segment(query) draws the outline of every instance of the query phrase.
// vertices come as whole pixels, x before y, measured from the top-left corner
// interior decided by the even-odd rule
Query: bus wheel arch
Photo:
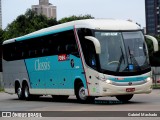
[[[75,95],[78,88],[79,85],[83,85],[83,84],[82,80],[78,78],[78,80],[77,78],[74,82],[74,91]]]
[[[80,103],[87,103],[85,102],[89,103],[87,102],[93,102],[95,98],[95,97],[85,95],[85,88],[83,83],[81,79],[76,79],[74,85],[75,94],[77,99]]]

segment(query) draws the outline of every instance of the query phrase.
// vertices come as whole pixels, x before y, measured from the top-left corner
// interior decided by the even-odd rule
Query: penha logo
[[[41,71],[50,70],[50,62],[41,62],[38,58],[35,62],[35,70],[37,71]]]

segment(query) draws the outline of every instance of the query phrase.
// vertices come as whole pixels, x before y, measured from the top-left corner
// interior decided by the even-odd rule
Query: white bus
[[[152,89],[151,67],[149,61],[148,53],[145,38],[139,26],[133,22],[113,19],[89,19],[85,20],[80,20],[66,23],[43,29],[24,36],[7,40],[3,42],[3,74],[4,88],[6,92],[12,94],[16,93],[19,99],[24,99],[28,100],[43,95],[50,95],[55,99],[66,100],[70,95],[75,95],[80,102],[84,102],[93,101],[96,97],[109,96],[114,96],[121,101],[128,101],[132,98],[134,94],[150,93]],[[145,36],[149,39],[153,41],[154,51],[158,51],[158,44],[157,40],[150,36]]]

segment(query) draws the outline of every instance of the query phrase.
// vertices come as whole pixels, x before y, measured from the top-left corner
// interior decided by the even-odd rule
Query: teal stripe
[[[116,82],[134,82],[143,81],[149,77],[149,76],[138,77],[137,75],[137,77],[129,78],[124,78],[124,80],[117,80],[117,78],[108,78],[108,79],[113,81]]]
[[[87,88],[86,81],[84,74],[82,74],[83,70],[81,59],[71,55],[68,56],[68,60],[64,61],[58,61],[58,55],[53,55],[55,56],[51,56],[41,57],[37,58],[25,59],[27,70],[30,82],[31,88],[34,89],[74,89],[74,83],[77,77],[81,79],[83,83],[85,88]],[[45,69],[44,66],[41,70],[39,69],[40,67],[36,62],[38,59],[38,63],[43,63],[47,62],[49,64],[49,68],[46,67]],[[74,59],[75,66],[79,66],[79,68],[72,68],[70,64],[70,60]]]
[[[48,35],[57,33],[70,30],[74,29],[74,27],[72,26],[68,27],[59,29],[46,32],[38,33],[34,35],[23,36],[19,38],[16,39],[16,41],[20,41],[29,39],[39,37]]]

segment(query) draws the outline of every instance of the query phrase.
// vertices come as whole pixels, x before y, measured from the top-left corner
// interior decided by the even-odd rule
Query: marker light
[[[106,80],[107,85],[108,84],[112,84],[112,81],[110,80]]]
[[[148,82],[152,80],[152,79],[153,78],[149,77],[145,80]]]

